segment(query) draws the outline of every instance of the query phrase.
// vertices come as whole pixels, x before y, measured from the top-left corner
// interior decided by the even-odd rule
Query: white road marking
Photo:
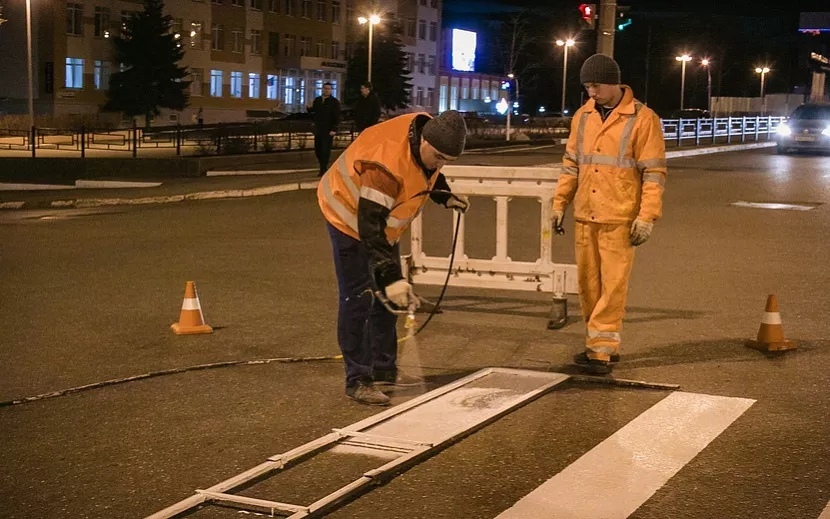
[[[553,518],[564,519],[625,519],[644,503],[675,474],[752,405],[755,400],[675,392],[643,413],[555,476],[534,490],[495,519]]]
[[[808,204],[769,203],[739,201],[731,204],[733,206],[740,207],[764,209],[777,210],[809,211],[810,210],[815,209],[816,205]]]
[[[824,510],[818,518],[819,519],[830,519],[830,502],[828,502],[828,503]]]

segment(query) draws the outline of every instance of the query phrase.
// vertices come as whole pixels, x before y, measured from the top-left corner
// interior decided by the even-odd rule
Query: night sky
[[[680,65],[674,57],[687,51],[695,58],[686,68],[686,106],[705,108],[707,75],[698,60],[706,56],[712,60],[712,96],[759,96],[760,78],[754,70],[757,65],[768,65],[772,70],[766,77],[765,93],[792,93],[807,87],[811,75],[806,60],[809,48],[830,52],[828,35],[813,37],[798,33],[799,13],[814,11],[830,11],[830,0],[717,1],[686,2],[647,0],[618,1],[618,5],[630,6],[631,25],[616,34],[614,58],[620,63],[624,83],[629,84],[637,97],[659,111],[668,111],[679,107]],[[500,1],[445,0],[444,27],[476,25],[475,19],[491,19],[491,29],[512,13],[527,9],[534,13],[527,28],[532,40],[525,48],[518,65],[521,70],[523,111],[530,112],[541,104],[558,107],[561,94],[562,51],[552,43],[556,38],[568,35],[576,36],[578,44],[570,50],[568,72],[568,105],[573,109],[580,105],[579,65],[597,49],[595,31],[581,31],[577,1],[546,0]],[[502,74],[506,72],[497,55],[503,50],[505,38],[479,36],[481,53],[477,58],[485,72]]]

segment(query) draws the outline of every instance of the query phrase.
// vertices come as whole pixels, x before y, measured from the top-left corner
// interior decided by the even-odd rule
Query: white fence
[[[464,287],[548,292],[558,296],[577,293],[576,265],[570,264],[558,264],[552,262],[552,200],[560,169],[559,165],[551,167],[492,167],[451,165],[441,168],[454,193],[470,196],[494,197],[496,204],[496,255],[491,258],[470,258],[465,251],[465,225],[467,218],[476,218],[475,213],[461,216],[459,233],[449,285]],[[534,198],[540,202],[540,215],[539,257],[534,261],[515,261],[510,258],[508,248],[509,220],[509,201],[514,198]],[[443,285],[447,276],[450,258],[427,255],[422,247],[423,228],[422,216],[418,216],[411,225],[411,253],[403,258],[404,276],[414,284]],[[457,229],[453,218],[453,232]]]

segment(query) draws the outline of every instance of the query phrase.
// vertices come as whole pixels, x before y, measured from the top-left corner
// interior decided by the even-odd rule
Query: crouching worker
[[[463,153],[466,137],[466,125],[458,111],[447,111],[434,118],[421,112],[403,115],[365,129],[325,173],[318,186],[318,202],[326,221],[331,241],[339,294],[337,334],[346,372],[346,395],[361,403],[371,405],[388,405],[390,400],[380,389],[421,384],[424,380],[399,371],[396,366],[397,352],[396,314],[389,313],[372,291],[381,291],[390,302],[403,309],[417,303],[411,286],[402,276],[398,241],[429,198],[440,205],[465,213],[470,205],[466,197],[430,191],[451,191],[440,170],[445,164],[458,158]]]

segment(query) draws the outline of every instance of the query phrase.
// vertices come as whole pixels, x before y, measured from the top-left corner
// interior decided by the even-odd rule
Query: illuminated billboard
[[[452,29],[452,69],[459,71],[474,71],[476,46],[476,32],[457,29]]]

